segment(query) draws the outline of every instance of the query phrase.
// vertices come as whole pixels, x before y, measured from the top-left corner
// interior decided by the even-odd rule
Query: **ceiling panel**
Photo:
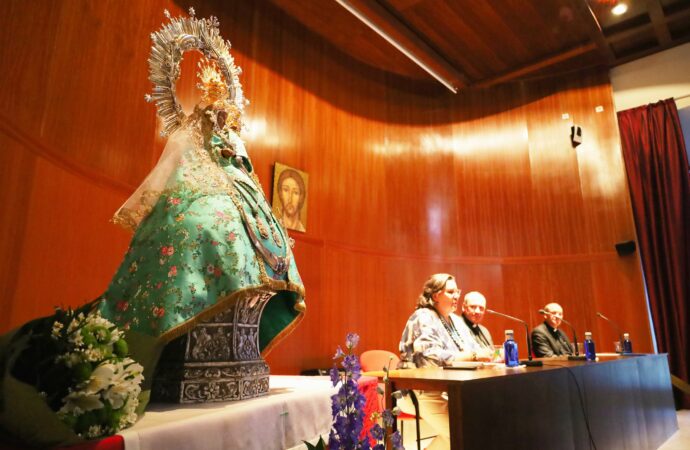
[[[690,0],[627,0],[629,12],[620,16],[612,15],[611,8],[621,0],[294,0],[267,0],[276,5],[307,28],[344,52],[369,65],[413,79],[442,79],[449,85],[459,88],[466,86],[485,86],[510,80],[540,76],[549,72],[571,71],[595,65],[613,66],[690,41]]]

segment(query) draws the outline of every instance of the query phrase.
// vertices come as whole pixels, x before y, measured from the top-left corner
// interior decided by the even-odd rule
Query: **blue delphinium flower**
[[[376,445],[373,446],[371,450],[384,450],[385,446],[383,443],[385,438],[385,430],[378,424],[374,424],[370,431],[370,436],[376,441]]]
[[[341,364],[346,372],[341,376],[336,365],[330,370],[330,377],[334,387],[341,383],[338,392],[331,397],[331,403],[333,422],[329,437],[328,445],[330,450],[384,450],[385,434],[384,429],[376,423],[369,432],[360,439],[362,434],[366,400],[364,396],[359,390],[357,381],[361,376],[361,366],[358,357],[351,351],[359,344],[359,336],[353,332],[346,336],[346,342],[347,354],[339,346],[333,359],[343,359]],[[395,432],[391,437],[391,441],[395,450],[404,450],[401,444],[399,433]],[[383,412],[384,426],[388,427],[393,424],[394,418],[390,411],[386,410]],[[372,448],[370,439],[375,440],[375,444]]]
[[[330,370],[329,375],[330,373],[330,378],[334,387],[337,385],[340,380],[340,374],[336,365],[334,363],[334,365]]]
[[[361,368],[358,357],[353,354],[349,354],[344,357],[342,364],[347,373],[351,374],[352,380],[358,380],[361,376]]]
[[[379,441],[383,440],[385,431],[384,430],[379,424],[374,424],[371,429],[370,431],[371,437],[378,441]]]
[[[358,344],[360,339],[358,334],[354,333],[349,333],[346,337],[346,347],[349,349],[354,349]]]
[[[384,426],[388,427],[392,426],[395,420],[394,416],[390,410],[387,409],[382,412],[382,414]]]
[[[391,443],[393,447],[394,450],[404,450],[404,448],[402,442],[402,438],[399,433],[396,432],[391,435]]]

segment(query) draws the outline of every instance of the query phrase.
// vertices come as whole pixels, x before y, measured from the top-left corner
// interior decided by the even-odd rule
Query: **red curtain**
[[[659,352],[668,353],[671,372],[687,382],[690,373],[688,351],[690,344],[689,326],[690,318],[690,183],[688,160],[675,102],[671,99],[619,112],[618,118],[625,164],[627,172],[642,261]],[[677,402],[685,408],[690,408],[690,398],[677,392]]]

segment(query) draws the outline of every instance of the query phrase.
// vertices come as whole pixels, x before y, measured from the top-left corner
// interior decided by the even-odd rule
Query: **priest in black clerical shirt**
[[[476,291],[472,291],[465,295],[462,307],[462,320],[458,321],[459,325],[458,331],[463,342],[463,350],[469,351],[473,353],[473,360],[478,361],[488,361],[497,360],[494,354],[493,342],[489,330],[480,324],[486,311],[486,298],[480,293]]]
[[[573,354],[573,349],[567,336],[562,331],[558,329],[562,321],[563,315],[563,309],[558,303],[549,303],[544,308],[545,313],[544,315],[545,321],[541,324],[533,329],[531,336],[533,353],[537,357],[548,357]]]

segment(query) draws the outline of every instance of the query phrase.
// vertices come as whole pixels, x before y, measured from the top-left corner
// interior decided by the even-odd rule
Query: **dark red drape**
[[[688,382],[690,372],[688,352],[690,348],[689,324],[690,320],[690,184],[688,160],[675,102],[670,99],[664,101],[619,112],[618,116],[624,159],[627,172],[640,250],[657,342],[659,351],[668,353],[671,373]],[[690,398],[677,394],[677,399],[684,408],[690,408]]]

